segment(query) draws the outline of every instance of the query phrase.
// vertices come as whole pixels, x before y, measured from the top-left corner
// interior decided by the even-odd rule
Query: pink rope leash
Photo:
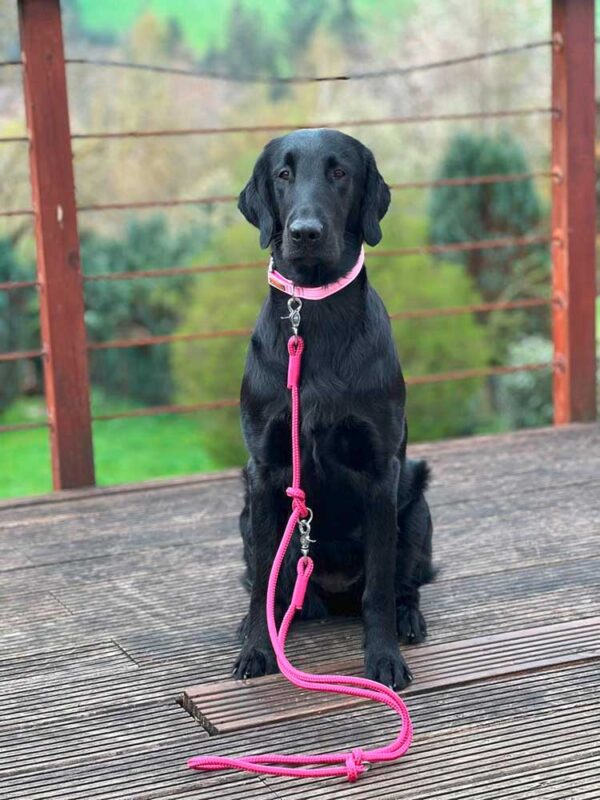
[[[306,505],[304,492],[301,488],[300,411],[299,387],[301,363],[304,341],[300,336],[292,335],[288,342],[289,363],[288,368],[288,387],[291,391],[292,409],[291,435],[292,439],[292,486],[287,489],[287,494],[292,500],[292,510],[273,563],[268,584],[266,613],[270,637],[280,670],[290,682],[301,688],[316,691],[340,694],[369,699],[386,705],[397,712],[401,720],[401,727],[395,740],[385,747],[371,750],[354,749],[350,752],[298,755],[266,754],[232,758],[208,755],[189,758],[188,767],[199,770],[210,771],[233,768],[259,773],[292,777],[309,777],[314,778],[346,776],[350,782],[355,782],[370,764],[398,759],[408,750],[412,739],[412,722],[404,702],[392,689],[370,679],[339,675],[318,675],[301,671],[290,663],[285,653],[288,632],[297,611],[301,610],[314,564],[310,557],[301,555],[297,567],[297,577],[291,602],[278,631],[275,619],[275,597],[280,570],[295,529],[310,513]]]

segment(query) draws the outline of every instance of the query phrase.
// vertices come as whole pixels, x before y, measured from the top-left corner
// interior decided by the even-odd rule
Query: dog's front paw
[[[235,663],[233,670],[233,677],[238,680],[262,676],[266,674],[274,673],[278,671],[276,659],[274,653],[270,644],[262,646],[258,646],[246,641],[239,656]]]
[[[405,605],[398,605],[396,610],[397,630],[400,642],[408,644],[418,644],[425,640],[427,633],[427,628],[425,619],[419,608]]]
[[[367,677],[372,680],[379,682],[393,689],[398,690],[405,688],[412,681],[413,676],[401,653],[397,650],[389,651],[375,650],[369,651],[365,652],[365,669]]]

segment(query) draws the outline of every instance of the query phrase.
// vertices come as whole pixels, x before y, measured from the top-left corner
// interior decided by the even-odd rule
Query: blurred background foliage
[[[138,62],[242,75],[336,74],[438,60],[550,37],[550,3],[544,0],[512,4],[510,16],[501,0],[456,1],[284,0],[178,0],[62,0],[68,56]],[[73,132],[139,130],[281,123],[293,125],[361,118],[549,106],[549,47],[500,58],[375,80],[311,84],[248,83],[81,65],[68,66],[71,125]],[[237,194],[269,136],[268,132],[214,136],[73,141],[79,205]],[[266,293],[263,268],[127,281],[90,281],[85,286],[86,318],[90,342],[251,328]],[[85,212],[79,216],[83,271],[88,275],[256,260],[268,261],[253,230],[230,204],[176,206],[159,211]],[[381,171],[389,182],[548,171],[549,118],[525,115],[514,119],[348,128],[375,151]],[[92,352],[93,411],[97,414],[172,403],[192,404],[237,397],[247,343],[246,336]],[[546,246],[524,246],[476,252],[368,259],[369,275],[391,312],[549,295],[550,264]],[[549,180],[540,178],[502,184],[396,191],[384,227],[383,247],[390,249],[513,236],[548,235]],[[110,483],[240,465],[244,458],[237,408],[95,423],[94,436],[99,482]],[[548,311],[536,309],[393,322],[393,332],[407,377],[497,365],[549,361],[551,354]],[[411,441],[546,424],[551,420],[550,376],[546,371],[410,387],[408,399]],[[44,430],[9,433],[0,438],[0,496],[49,490],[47,434]],[[38,358],[0,365],[0,425],[43,417],[43,381]],[[40,346],[36,291],[0,292],[0,351],[34,349]],[[34,243],[31,222],[17,217],[0,221],[0,280],[29,280],[34,274]],[[0,209],[27,208],[30,203],[26,147],[17,143],[0,147]],[[19,69],[0,70],[0,136],[21,135],[25,128]],[[0,50],[6,59],[20,55],[14,2],[0,4]]]
[[[116,339],[133,339],[174,333],[178,326],[191,282],[190,275],[176,275],[168,280],[160,278],[89,282],[86,291],[86,322],[89,341],[104,342]],[[187,261],[201,249],[209,232],[199,227],[176,233],[170,230],[165,216],[155,216],[145,220],[128,219],[121,241],[89,230],[81,236],[81,256],[88,276],[145,270],[151,263],[176,267]],[[162,346],[143,347],[96,351],[91,356],[90,369],[92,384],[102,387],[105,393],[136,400],[143,404],[164,404],[170,402],[175,390],[170,365],[169,352]]]

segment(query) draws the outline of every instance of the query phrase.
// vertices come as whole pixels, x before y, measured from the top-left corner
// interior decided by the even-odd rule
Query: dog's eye
[[[291,175],[290,170],[286,169],[282,169],[278,174],[278,178],[279,178],[286,181],[290,179]]]
[[[343,169],[339,168],[335,168],[332,173],[332,174],[335,179],[340,179],[344,177],[345,177],[346,173]]]

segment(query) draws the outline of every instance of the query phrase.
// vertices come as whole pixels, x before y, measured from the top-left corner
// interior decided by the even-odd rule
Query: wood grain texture
[[[558,111],[552,117],[552,167],[561,177],[552,184],[552,234],[560,241],[552,246],[553,300],[552,310],[555,370],[553,376],[554,421],[558,424],[596,419],[596,342],[595,329],[596,307],[596,211],[595,138],[596,105],[595,94],[595,0],[552,0],[552,32],[556,42],[552,50],[552,107]]]
[[[45,389],[50,435],[53,486],[58,489],[94,485],[94,470],[86,334],[74,180],[60,4],[60,0],[18,0],[20,39],[22,54],[33,207],[35,211],[35,226]]]
[[[435,800],[491,800],[596,798],[600,761],[596,734],[600,726],[600,665],[597,657],[600,610],[600,430],[596,425],[416,446],[412,453],[431,459],[435,478],[431,493],[436,532],[435,559],[441,567],[440,578],[422,593],[431,636],[425,645],[404,649],[417,677],[407,699],[417,732],[414,745],[404,761],[376,768],[355,786],[335,781],[303,783],[238,774],[203,775],[186,770],[185,760],[193,754],[336,749],[381,744],[394,734],[395,718],[376,705],[332,706],[310,697],[308,705],[276,676],[246,687],[228,682],[238,645],[234,632],[248,598],[241,585],[241,546],[237,526],[242,490],[238,476],[139,486],[132,491],[84,490],[42,502],[7,504],[0,508],[0,800],[161,800],[337,798]],[[335,619],[295,625],[289,644],[293,662],[312,670],[326,661],[360,671],[362,630],[358,619]],[[225,732],[211,737],[177,702],[185,687],[199,687],[197,693]]]
[[[568,765],[584,770],[582,789],[598,769],[598,746],[594,742],[594,729],[600,709],[596,695],[600,674],[597,663],[487,681],[479,684],[413,696],[408,699],[417,734],[409,754],[401,761],[374,769],[354,786],[327,781],[310,782],[310,797],[413,798],[466,798],[519,796],[526,786],[539,788],[541,797],[548,776],[566,782],[571,773]],[[314,749],[317,739],[319,749],[345,749],[359,743],[364,747],[376,746],[393,736],[397,724],[396,717],[368,703],[348,713],[343,712],[279,723],[239,735],[218,736],[204,740],[201,753],[267,752],[276,749],[286,752]],[[280,797],[299,798],[307,789],[300,781],[268,778],[267,782],[275,787]]]

